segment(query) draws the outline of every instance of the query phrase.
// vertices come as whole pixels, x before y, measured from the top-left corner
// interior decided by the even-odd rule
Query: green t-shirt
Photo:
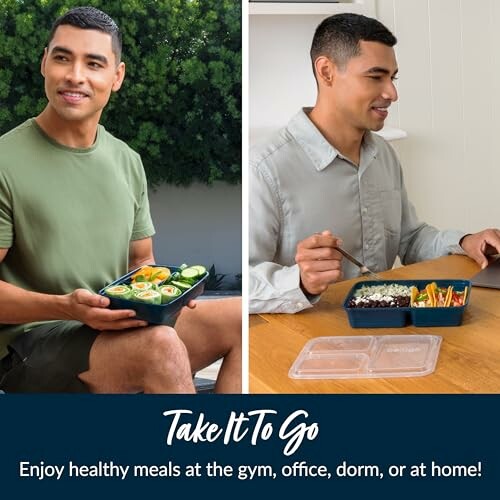
[[[43,132],[33,118],[0,137],[0,248],[9,248],[6,258],[0,265],[0,279],[30,291],[52,294],[66,294],[77,288],[85,288],[95,292],[128,271],[129,241],[153,236],[154,231],[150,215],[145,174],[139,155],[99,126],[96,140],[93,146],[87,149],[68,148],[54,141]],[[14,336],[33,327],[31,323],[23,325],[0,325],[0,358],[6,353],[5,347]]]

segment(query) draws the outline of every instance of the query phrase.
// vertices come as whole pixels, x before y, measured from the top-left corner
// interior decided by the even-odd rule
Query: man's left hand
[[[487,255],[500,254],[500,229],[487,229],[477,233],[466,235],[461,242],[461,246],[468,256],[475,260],[481,267],[483,270],[488,264]]]

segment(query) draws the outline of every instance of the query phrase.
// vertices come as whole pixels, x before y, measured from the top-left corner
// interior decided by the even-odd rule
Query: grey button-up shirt
[[[300,288],[300,272],[295,260],[297,243],[315,233],[328,229],[343,240],[345,249],[375,272],[391,269],[398,254],[403,265],[452,253],[464,253],[458,243],[464,231],[440,231],[418,220],[415,210],[407,196],[401,167],[394,151],[385,140],[375,134],[366,131],[362,144],[359,168],[343,156],[328,142],[310,120],[304,108],[289,122],[288,126],[277,133],[265,144],[252,150],[250,156],[249,189],[249,250],[250,272],[249,286],[250,312],[270,312],[295,313],[312,305]],[[359,269],[343,258],[342,269],[346,279],[359,276]]]

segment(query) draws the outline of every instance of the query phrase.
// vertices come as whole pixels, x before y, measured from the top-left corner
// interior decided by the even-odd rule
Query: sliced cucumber
[[[198,270],[193,267],[188,267],[187,269],[183,269],[181,272],[181,278],[187,280],[189,280],[196,279],[200,273],[199,274]]]
[[[199,276],[203,276],[207,271],[205,267],[201,265],[195,265],[190,267],[191,269],[195,269],[198,271],[199,275]]]
[[[182,290],[187,290],[191,288],[193,286],[189,283],[178,281],[171,281],[170,284]]]

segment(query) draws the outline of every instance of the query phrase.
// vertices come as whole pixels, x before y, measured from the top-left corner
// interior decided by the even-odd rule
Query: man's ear
[[[115,76],[115,80],[112,87],[112,92],[116,92],[120,89],[124,79],[125,75],[125,64],[124,62],[120,62],[116,69]]]
[[[45,65],[48,53],[47,48],[46,46],[44,49],[44,53],[42,58],[40,67],[40,71],[43,77],[45,78]]]
[[[314,64],[316,75],[318,82],[326,86],[331,86],[334,80],[336,71],[336,66],[328,57],[324,56],[320,56],[315,60]]]

